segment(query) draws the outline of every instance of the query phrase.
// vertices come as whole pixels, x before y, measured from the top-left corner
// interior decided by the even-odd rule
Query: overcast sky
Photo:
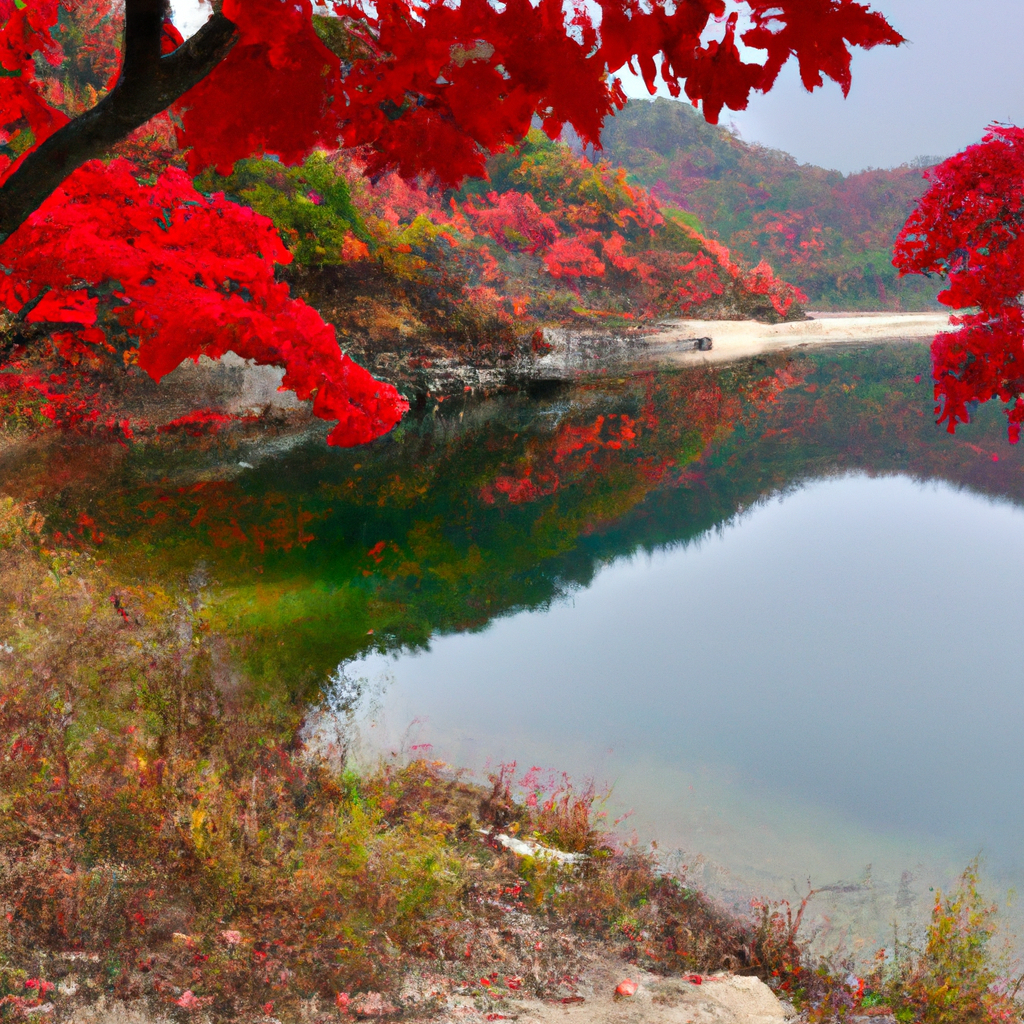
[[[774,90],[767,95],[755,94],[746,112],[723,111],[723,122],[730,119],[744,139],[790,152],[799,160],[851,173],[869,166],[891,167],[921,156],[947,156],[980,139],[986,125],[995,119],[1024,125],[1024,0],[876,0],[870,5],[884,13],[909,43],[899,48],[879,47],[867,52],[854,51],[852,88],[847,100],[831,81],[811,95],[802,90],[793,61],[784,70]],[[626,89],[630,95],[648,95],[639,81]]]

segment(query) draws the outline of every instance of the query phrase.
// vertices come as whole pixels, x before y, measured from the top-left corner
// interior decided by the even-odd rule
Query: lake
[[[140,580],[154,573],[199,597],[253,685],[283,691],[312,708],[343,697],[358,752],[429,753],[480,774],[507,761],[611,788],[606,811],[643,844],[655,840],[666,861],[728,900],[803,895],[809,886],[832,888],[814,901],[823,941],[866,952],[923,919],[935,895],[980,851],[988,893],[997,898],[1022,880],[1024,753],[1018,736],[1024,701],[1014,623],[1024,565],[1024,459],[1007,441],[1000,411],[986,407],[954,437],[934,425],[926,347],[904,344],[777,356],[725,366],[595,377],[500,394],[424,400],[394,435],[361,450],[328,450],[319,431],[165,438],[129,447],[76,438],[0,461],[4,490],[36,501],[52,525]]]

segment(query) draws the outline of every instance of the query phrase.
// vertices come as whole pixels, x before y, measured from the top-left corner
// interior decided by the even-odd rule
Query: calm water
[[[612,810],[632,809],[639,836],[710,858],[720,870],[707,881],[738,896],[747,888],[784,895],[827,883],[861,883],[829,910],[859,937],[885,936],[892,916],[910,918],[930,907],[929,885],[942,884],[981,850],[994,888],[1019,883],[1024,842],[1024,685],[1012,653],[1024,567],[1024,509],[940,484],[856,475],[816,483],[753,508],[698,542],[623,558],[602,569],[593,582],[550,606],[500,619],[479,633],[442,636],[425,651],[366,657],[346,667],[350,679],[366,678],[376,699],[364,716],[363,730],[393,748],[431,742],[441,757],[480,769],[500,759],[563,768],[613,784]]]
[[[129,448],[76,439],[0,460],[0,490],[37,501],[51,523],[140,580],[153,575],[198,594],[255,685],[282,689],[315,708],[336,678],[357,684],[359,741],[365,754],[430,745],[436,755],[479,772],[509,759],[613,786],[608,813],[635,812],[625,826],[725,897],[792,895],[811,884],[836,886],[817,903],[835,938],[865,949],[927,912],[935,885],[945,885],[980,851],[992,896],[1024,881],[1024,755],[1019,737],[1024,702],[1016,620],[1024,568],[1024,459],[1006,443],[1003,416],[992,408],[952,438],[934,426],[925,348],[901,346],[765,360],[728,368],[599,378],[543,391],[426,403],[391,437],[360,451],[327,450],[320,434],[159,440]]]

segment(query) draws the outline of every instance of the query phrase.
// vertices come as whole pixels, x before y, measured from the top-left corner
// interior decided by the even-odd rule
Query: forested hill
[[[899,279],[891,261],[892,244],[915,202],[927,186],[920,166],[906,165],[890,170],[870,170],[850,175],[800,163],[787,153],[744,142],[727,128],[710,125],[688,104],[660,98],[652,101],[634,100],[606,124],[602,137],[605,159],[626,169],[633,180],[651,190],[662,205],[691,211],[700,217],[705,231],[753,263],[765,258],[779,276],[799,286],[807,295],[809,309],[919,309],[933,307],[940,283],[920,277]]]

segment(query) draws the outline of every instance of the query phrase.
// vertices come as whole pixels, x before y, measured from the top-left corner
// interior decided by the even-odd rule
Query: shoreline
[[[445,374],[452,379],[473,376],[493,378],[496,384],[505,377],[540,380],[571,380],[588,373],[648,369],[653,365],[667,368],[725,363],[782,352],[829,346],[859,346],[906,342],[926,342],[949,326],[948,312],[906,313],[873,312],[869,313],[826,312],[814,314],[812,319],[771,324],[752,320],[719,320],[667,319],[654,326],[621,329],[549,327],[544,329],[544,339],[550,350],[502,369],[482,371],[470,366],[436,365],[430,387],[443,391]]]
[[[833,313],[815,314],[809,320],[768,324],[752,321],[720,321],[678,320],[666,321],[662,330],[648,336],[649,357],[660,362],[682,365],[723,362],[791,349],[861,343],[875,344],[898,341],[920,341],[931,337],[949,327],[949,313],[885,313],[863,314]],[[711,350],[695,350],[696,339],[711,339]]]

